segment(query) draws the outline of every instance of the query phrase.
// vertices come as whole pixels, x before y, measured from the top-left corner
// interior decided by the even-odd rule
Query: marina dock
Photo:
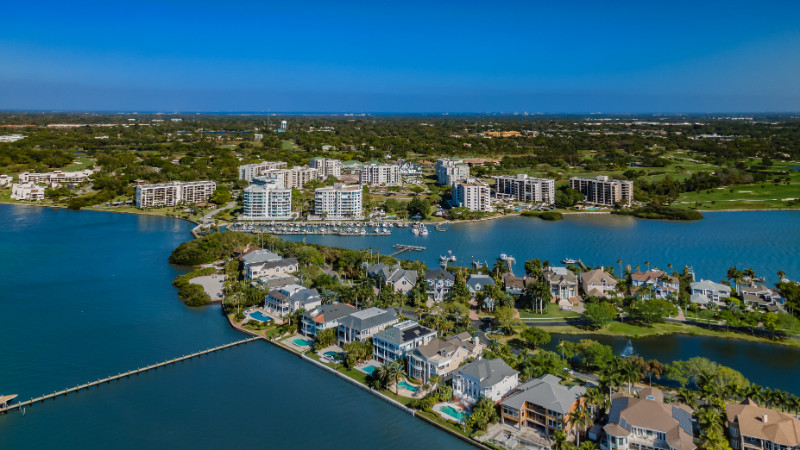
[[[388,255],[393,257],[397,255],[405,252],[414,251],[425,251],[427,247],[399,244],[393,244],[393,248],[398,250],[393,253]]]
[[[178,363],[187,360],[250,342],[255,340],[264,339],[261,337],[253,337],[211,348],[194,353],[133,370],[83,384],[21,402],[12,404],[0,409],[0,414],[19,409],[41,402],[63,396],[106,383],[155,370],[159,368]]]

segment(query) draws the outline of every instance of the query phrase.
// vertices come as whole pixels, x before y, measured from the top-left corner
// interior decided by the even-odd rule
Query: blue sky
[[[148,111],[494,112],[656,112],[800,111],[800,2],[741,1],[643,2],[602,1],[386,2],[205,2],[204,1],[10,2],[3,7],[0,42],[0,109]]]

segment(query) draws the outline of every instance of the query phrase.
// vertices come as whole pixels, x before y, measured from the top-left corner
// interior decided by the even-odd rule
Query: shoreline
[[[375,396],[381,400],[416,418],[445,432],[477,448],[487,450],[491,450],[491,448],[474,439],[455,432],[424,416],[416,413],[418,412],[385,395],[379,391],[371,388],[326,365],[314,360],[283,345],[271,338],[266,338],[258,333],[237,326],[226,314],[225,318],[228,324],[235,330],[251,336],[255,336],[281,349],[334,375],[362,390]],[[224,313],[220,306],[220,313]]]
[[[200,224],[192,220],[174,216],[155,214],[150,214],[143,212],[128,211],[110,210],[100,209],[92,207],[82,208],[79,210],[72,210],[65,206],[26,202],[18,202],[0,201],[0,204],[22,206],[30,206],[44,208],[53,208],[78,212],[81,211],[91,211],[105,213],[123,214],[153,217],[160,217],[185,221],[195,225],[195,226]]]

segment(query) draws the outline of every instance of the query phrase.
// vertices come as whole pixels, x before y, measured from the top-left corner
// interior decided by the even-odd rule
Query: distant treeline
[[[700,212],[693,210],[668,206],[658,206],[648,205],[641,208],[616,210],[611,214],[624,215],[628,215],[646,219],[688,220],[700,220],[705,217]]]

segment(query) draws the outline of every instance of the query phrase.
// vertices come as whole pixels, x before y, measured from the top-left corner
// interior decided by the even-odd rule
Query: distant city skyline
[[[18,2],[3,6],[7,19],[0,31],[0,110],[253,112],[402,113],[425,112],[655,113],[798,112],[800,103],[800,2],[670,2],[668,7],[637,2],[571,2],[564,4],[529,2],[406,2],[388,5],[372,2],[304,2],[299,4],[252,2],[144,2]]]

